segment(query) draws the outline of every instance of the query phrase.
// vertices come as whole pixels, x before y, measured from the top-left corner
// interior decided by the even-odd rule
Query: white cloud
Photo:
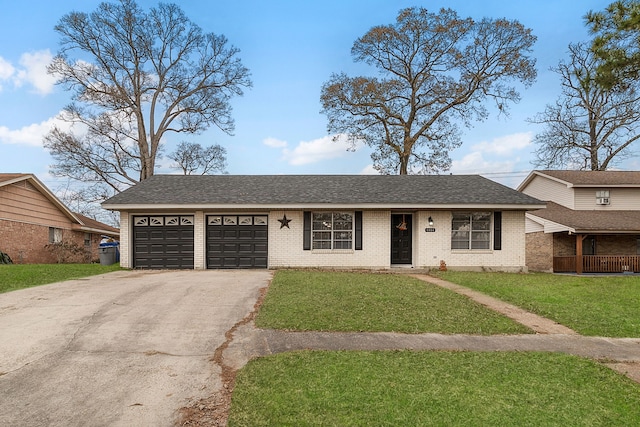
[[[55,77],[47,73],[47,67],[51,62],[53,57],[48,49],[31,53],[24,53],[20,59],[20,65],[23,67],[18,71],[16,84],[19,86],[26,82],[32,85],[36,93],[43,95],[51,93],[56,81]]]
[[[10,62],[6,61],[4,58],[0,57],[0,91],[2,91],[2,86],[3,88],[2,82],[8,80],[14,75],[15,71],[15,69]]]
[[[310,141],[301,141],[293,150],[283,149],[283,157],[290,165],[301,165],[319,162],[325,160],[339,158],[348,155],[350,146],[345,136],[340,135],[334,142],[334,136],[328,136]]]
[[[22,144],[34,146],[42,146],[44,136],[52,129],[53,125],[57,125],[61,129],[66,130],[70,130],[70,123],[62,121],[57,118],[51,118],[40,123],[36,123],[17,129],[10,129],[5,126],[0,126],[0,143],[7,144]]]
[[[51,62],[53,58],[51,53],[48,49],[29,53],[25,53],[21,55],[18,66],[14,66],[10,61],[0,57],[0,92],[3,87],[2,83],[10,81],[14,87],[21,87],[28,84],[32,87],[34,92],[42,95],[46,95],[52,92],[57,79],[47,73],[47,67]]]
[[[358,173],[361,175],[378,175],[381,173],[374,168],[372,164],[369,164]]]
[[[276,138],[270,137],[267,138],[262,141],[264,145],[274,148],[283,148],[287,146],[288,144],[286,141],[280,140]]]
[[[526,148],[532,144],[533,133],[529,132],[521,132],[523,133],[518,133],[496,138],[489,142],[483,141],[470,147],[474,151],[478,151],[488,153],[492,153],[501,156],[509,156],[513,151],[517,151]]]

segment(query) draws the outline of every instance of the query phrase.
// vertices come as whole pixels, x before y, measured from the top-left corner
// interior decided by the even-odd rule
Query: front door
[[[412,264],[412,216],[405,214],[391,214],[391,264]]]

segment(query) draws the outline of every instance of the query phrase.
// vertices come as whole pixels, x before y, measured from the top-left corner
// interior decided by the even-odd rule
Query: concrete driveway
[[[225,333],[252,311],[262,288],[268,284],[272,274],[265,270],[240,270],[236,271],[125,271],[0,294],[0,425],[18,426],[169,426],[174,424],[178,409],[214,393],[220,386],[220,368],[210,361],[217,347],[225,342]]]

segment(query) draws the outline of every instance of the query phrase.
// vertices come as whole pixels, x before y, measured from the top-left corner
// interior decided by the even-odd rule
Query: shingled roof
[[[529,175],[518,188],[520,190],[537,175],[546,176],[565,183],[570,187],[596,187],[611,186],[640,187],[640,171],[587,171],[565,170],[535,170]]]
[[[103,208],[120,210],[145,208],[247,206],[270,208],[281,207],[338,205],[358,207],[474,207],[481,206],[501,208],[536,209],[545,206],[543,202],[505,186],[477,175],[216,175],[196,176],[174,175],[156,175],[103,202]]]
[[[611,232],[624,233],[640,233],[640,211],[636,211],[628,210],[624,211],[616,210],[573,210],[553,202],[547,202],[546,209],[532,211],[527,214],[533,216],[562,225],[576,233],[607,233]]]

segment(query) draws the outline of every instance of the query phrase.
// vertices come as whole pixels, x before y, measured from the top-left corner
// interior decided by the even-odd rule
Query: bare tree
[[[218,144],[204,148],[201,144],[183,141],[178,146],[175,151],[169,154],[168,157],[175,162],[171,167],[175,169],[179,169],[186,175],[191,175],[198,172],[202,175],[209,174],[213,172],[224,173],[226,168],[226,149]]]
[[[147,12],[141,10],[134,0],[120,0],[117,4],[101,3],[93,13],[70,12],[54,27],[61,37],[61,49],[48,71],[59,78],[59,82],[73,93],[75,102],[65,109],[62,118],[74,124],[70,132],[55,127],[45,138],[45,144],[57,163],[51,171],[56,175],[69,177],[87,183],[107,184],[114,192],[154,174],[157,158],[162,149],[163,137],[167,132],[197,134],[213,125],[230,134],[234,128],[229,100],[243,94],[243,89],[251,86],[249,72],[237,57],[239,50],[228,45],[225,36],[206,33],[188,19],[177,5],[161,3]],[[76,59],[71,58],[71,52],[78,55]]]
[[[485,19],[476,22],[470,18],[462,19],[452,9],[441,9],[437,15],[422,8],[409,8],[400,11],[394,24],[374,27],[354,43],[351,52],[356,62],[363,62],[378,69],[381,77],[350,77],[345,74],[335,74],[323,85],[321,94],[322,112],[328,116],[328,132],[334,134],[347,134],[353,148],[360,140],[374,148],[374,167],[381,172],[407,174],[414,166],[422,172],[435,172],[448,170],[451,162],[449,152],[461,145],[459,123],[470,126],[473,120],[484,120],[489,116],[484,101],[492,100],[501,114],[507,114],[507,103],[520,101],[519,95],[511,83],[520,82],[528,87],[536,79],[535,60],[528,56],[536,39],[527,28],[516,21]]]
[[[535,136],[534,141],[537,145],[535,165],[547,168],[560,168],[598,170],[605,170],[629,155],[632,144],[640,138],[640,95],[637,82],[628,81],[623,90],[621,87],[608,89],[597,82],[597,72],[600,60],[595,57],[587,44],[571,44],[569,48],[570,57],[568,62],[561,61],[558,67],[551,70],[560,76],[562,87],[561,95],[555,103],[547,106],[544,111],[529,121],[545,125],[545,130]]]
[[[115,227],[119,227],[119,212],[115,211],[108,211],[101,208],[99,203],[110,197],[114,194],[108,187],[100,186],[82,186],[74,185],[69,181],[64,185],[60,185],[54,190],[57,197],[70,209],[74,212]]]

